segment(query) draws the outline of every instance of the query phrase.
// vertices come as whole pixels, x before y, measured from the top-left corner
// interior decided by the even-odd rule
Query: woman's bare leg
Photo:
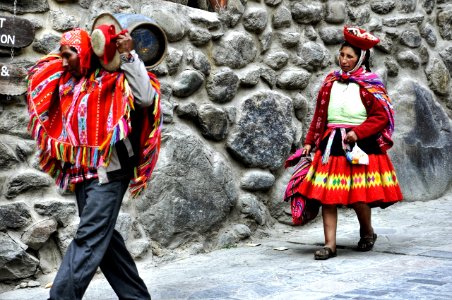
[[[323,205],[322,208],[322,214],[324,231],[325,243],[325,247],[329,247],[334,253],[336,250],[336,241],[337,219],[337,206],[335,205]]]
[[[360,237],[372,237],[374,233],[371,221],[371,209],[367,204],[362,202],[358,202],[353,205],[353,209],[354,209],[358,219],[360,226]]]
[[[374,232],[371,221],[371,208],[365,203],[355,203],[353,207],[357,215],[360,226],[360,239],[358,243],[357,250],[362,251],[370,251],[373,247],[377,238],[377,236]]]

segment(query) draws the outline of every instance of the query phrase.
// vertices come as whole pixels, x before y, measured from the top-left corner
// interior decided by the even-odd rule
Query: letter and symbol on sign
[[[35,35],[35,29],[32,23],[28,20],[24,18],[4,16],[0,16],[0,49],[3,53],[7,49],[11,49],[11,62],[13,61],[14,49],[24,48],[28,46],[33,42]],[[26,84],[25,79],[26,75],[26,71],[23,67],[10,63],[8,64],[0,63],[0,94],[5,95],[20,95],[26,92]]]
[[[24,66],[20,66],[15,64],[8,64],[0,63],[0,95],[20,95],[26,92],[27,86],[25,78],[27,74],[27,70]]]
[[[3,30],[6,19],[5,17],[0,17],[0,29],[2,29],[2,31],[0,34],[0,43],[1,45],[14,46],[15,42],[15,35],[12,35],[8,33],[3,33]]]
[[[9,71],[7,67],[8,66],[2,66],[1,69],[0,76],[5,77],[9,77]]]
[[[31,22],[26,19],[16,17],[0,16],[0,47],[17,48],[22,48],[26,47],[32,43],[34,39],[34,28]]]

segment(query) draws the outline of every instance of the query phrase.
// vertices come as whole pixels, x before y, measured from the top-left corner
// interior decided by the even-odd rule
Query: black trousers
[[[57,300],[77,300],[82,298],[98,267],[100,267],[107,280],[116,293],[119,299],[151,299],[145,284],[139,275],[134,261],[127,249],[121,234],[114,229],[124,195],[127,189],[129,181],[128,179],[112,181],[106,184],[99,185],[98,180],[94,179],[76,185],[76,197],[79,211],[80,223],[74,239],[69,246],[54,280],[50,293],[50,299]]]

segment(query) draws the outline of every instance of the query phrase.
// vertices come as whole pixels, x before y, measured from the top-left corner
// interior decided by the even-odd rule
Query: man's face
[[[72,74],[72,76],[73,76],[78,79],[82,77],[80,65],[80,60],[77,52],[75,48],[66,45],[62,45],[60,49],[60,54],[62,58],[62,64],[64,69]]]

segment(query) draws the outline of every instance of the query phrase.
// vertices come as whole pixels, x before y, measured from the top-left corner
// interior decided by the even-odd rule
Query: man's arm
[[[131,88],[136,105],[143,107],[147,107],[152,105],[154,98],[156,92],[152,86],[144,64],[133,49],[133,41],[129,33],[125,33],[124,35],[119,35],[117,41],[117,48],[121,58],[121,62],[120,69],[123,70]]]

